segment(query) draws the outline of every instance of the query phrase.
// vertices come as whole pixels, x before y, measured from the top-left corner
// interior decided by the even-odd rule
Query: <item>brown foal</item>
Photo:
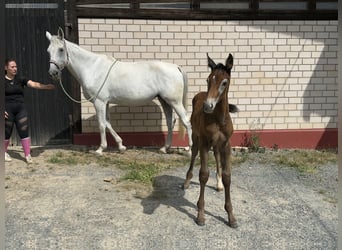
[[[191,117],[192,133],[193,144],[191,149],[192,153],[190,166],[186,176],[184,188],[188,188],[191,180],[194,163],[199,150],[200,152],[200,161],[201,165],[199,173],[200,189],[200,193],[197,205],[198,209],[197,224],[201,225],[205,225],[204,210],[204,190],[209,177],[208,160],[208,153],[211,148],[213,149],[217,167],[217,189],[220,191],[224,189],[225,193],[225,203],[224,207],[228,214],[228,225],[233,228],[237,228],[237,223],[234,217],[230,195],[231,173],[231,149],[230,138],[233,132],[233,126],[229,111],[234,106],[228,104],[228,94],[230,82],[231,72],[233,65],[233,57],[230,53],[226,61],[226,65],[220,64],[216,64],[208,55],[208,65],[212,70],[207,80],[208,86],[207,92],[200,92],[192,99],[193,109]]]

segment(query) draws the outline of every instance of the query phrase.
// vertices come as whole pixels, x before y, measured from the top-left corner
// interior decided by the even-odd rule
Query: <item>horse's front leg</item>
[[[213,150],[214,150],[214,154],[216,163],[216,173],[217,187],[217,191],[223,191],[224,187],[222,181],[222,170],[220,158],[220,153],[218,148],[216,147],[214,147]]]
[[[209,177],[209,170],[207,165],[208,161],[208,156],[209,146],[205,144],[204,146],[201,142],[200,149],[200,157],[201,165],[199,173],[200,189],[200,193],[199,198],[197,204],[198,210],[197,221],[196,221],[198,225],[204,225],[205,223],[204,208],[205,204],[204,197],[205,187]]]
[[[107,148],[106,131],[106,104],[100,101],[95,101],[94,106],[95,108],[98,121],[100,134],[100,138],[101,140],[99,148],[95,151],[98,155],[102,155],[104,149],[105,150]]]
[[[236,220],[233,214],[233,210],[232,206],[230,193],[231,177],[231,147],[229,141],[227,145],[221,152],[222,170],[222,179],[225,190],[225,203],[224,207],[228,215],[228,225],[233,228],[239,227],[238,226]]]

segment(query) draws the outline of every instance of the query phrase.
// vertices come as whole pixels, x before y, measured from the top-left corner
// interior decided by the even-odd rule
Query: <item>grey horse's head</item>
[[[47,39],[51,42],[47,50],[50,56],[50,59],[49,64],[50,62],[49,73],[50,75],[53,79],[58,80],[61,78],[61,73],[62,71],[68,63],[68,55],[64,38],[64,33],[63,31],[60,27],[58,30],[58,34],[55,36],[51,35],[48,31],[46,31],[46,35]]]

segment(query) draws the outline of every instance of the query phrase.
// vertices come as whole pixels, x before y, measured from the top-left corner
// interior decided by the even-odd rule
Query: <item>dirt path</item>
[[[262,157],[262,154],[257,155],[232,170],[232,199],[234,211],[239,224],[237,230],[226,226],[227,217],[223,207],[224,194],[215,191],[215,174],[212,169],[206,192],[206,226],[200,227],[194,222],[199,189],[197,168],[190,188],[185,191],[181,189],[187,167],[172,169],[162,173],[156,178],[152,191],[140,185],[129,185],[124,182],[116,182],[123,171],[113,167],[104,167],[93,165],[56,166],[46,163],[46,158],[53,153],[54,149],[47,150],[33,150],[35,163],[28,169],[20,155],[20,150],[10,152],[14,159],[12,163],[6,163],[6,249],[233,249],[337,249],[337,227],[338,223],[336,198],[337,182],[337,164],[322,166],[316,175],[300,174],[292,169],[273,165],[256,163],[255,157]],[[129,158],[130,151],[126,152]]]

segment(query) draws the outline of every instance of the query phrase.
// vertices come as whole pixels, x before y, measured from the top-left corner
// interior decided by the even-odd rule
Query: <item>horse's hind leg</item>
[[[160,97],[158,95],[158,98],[162,106],[166,119],[168,130],[167,138],[165,144],[160,150],[162,153],[166,153],[169,148],[170,148],[172,140],[172,132],[174,125],[175,122],[173,118],[173,111],[171,106],[165,101]]]
[[[122,138],[115,132],[110,123],[110,117],[108,105],[107,103],[106,107],[106,111],[107,115],[106,120],[106,126],[116,142],[118,146],[119,151],[122,152],[126,150],[126,148],[122,143]]]
[[[193,175],[193,169],[194,165],[198,152],[198,138],[194,136],[194,133],[192,137],[193,141],[193,144],[191,150],[191,159],[190,166],[188,170],[186,175],[186,179],[183,185],[183,189],[187,189],[189,187],[191,179],[192,179]]]
[[[181,120],[183,124],[186,128],[188,134],[189,146],[191,148],[193,143],[192,140],[192,131],[191,124],[187,116],[187,113],[184,107],[181,103],[177,103],[173,105],[173,107],[175,111]]]

